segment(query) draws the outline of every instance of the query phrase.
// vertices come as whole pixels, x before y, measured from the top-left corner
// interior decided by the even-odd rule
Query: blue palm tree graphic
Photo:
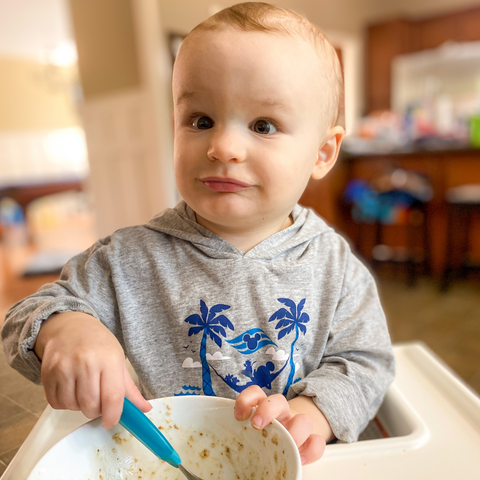
[[[277,300],[287,306],[288,310],[282,307],[270,317],[269,322],[277,320],[276,330],[281,329],[278,335],[278,341],[295,329],[296,335],[294,340],[291,345],[290,358],[289,357],[290,373],[283,394],[283,395],[287,395],[289,389],[292,384],[295,371],[294,361],[293,360],[294,346],[299,337],[299,333],[301,332],[305,335],[307,329],[304,324],[310,321],[309,314],[302,312],[306,299],[301,300],[297,306],[294,301],[286,298],[279,298]]]
[[[202,299],[200,303],[201,316],[197,314],[193,314],[186,318],[185,322],[196,326],[189,328],[188,336],[195,335],[203,331],[200,352],[202,367],[202,375],[204,395],[211,396],[215,396],[212,386],[210,368],[206,356],[207,335],[220,347],[222,346],[222,340],[219,335],[226,337],[225,327],[234,330],[234,327],[230,320],[224,315],[216,315],[219,313],[230,308],[230,306],[221,304],[214,305],[210,310]]]

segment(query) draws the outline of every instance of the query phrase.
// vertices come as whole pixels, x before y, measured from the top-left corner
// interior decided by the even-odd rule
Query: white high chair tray
[[[328,446],[322,460],[303,468],[303,480],[317,480],[321,478],[344,480],[396,480],[433,478],[437,480],[450,480],[454,478],[478,480],[480,476],[480,398],[470,389],[422,343],[409,343],[394,346],[397,371],[395,380],[389,390],[378,416],[391,438],[362,441],[352,444],[336,444]],[[48,406],[2,476],[0,480],[25,480],[39,459],[58,441],[88,420],[80,412],[56,411]]]

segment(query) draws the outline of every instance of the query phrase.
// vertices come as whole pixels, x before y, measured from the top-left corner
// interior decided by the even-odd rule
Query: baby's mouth
[[[223,177],[207,177],[199,179],[204,185],[208,189],[220,192],[235,192],[246,189],[252,187],[252,185],[242,181],[233,178]]]

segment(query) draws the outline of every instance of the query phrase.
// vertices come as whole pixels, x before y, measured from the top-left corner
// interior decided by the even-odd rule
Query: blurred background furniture
[[[474,217],[480,218],[480,184],[468,184],[448,189],[446,193],[446,199],[448,211],[447,237],[446,250],[446,262],[441,281],[441,290],[446,291],[452,281],[463,278],[473,270],[480,270],[480,263],[472,261],[471,254],[474,243],[474,238],[479,239],[478,235],[472,235],[472,226]]]
[[[29,184],[0,187],[0,200],[7,197],[13,200],[22,207],[24,214],[27,206],[32,201],[44,196],[67,191],[84,191],[84,181],[66,181],[64,182],[55,182],[39,184]]]
[[[429,179],[432,189],[432,197],[429,201],[426,216],[428,235],[429,262],[432,276],[439,281],[442,277],[446,263],[447,221],[448,203],[446,199],[447,189],[471,183],[480,184],[480,149],[468,148],[452,148],[440,150],[417,146],[417,148],[399,149],[391,152],[353,153],[344,148],[341,157],[330,174],[331,180],[338,179],[332,192],[334,196],[333,205],[335,209],[336,228],[354,243],[358,232],[358,227],[342,199],[344,188],[352,179],[360,179],[370,183],[375,179],[380,177],[387,171],[398,169],[415,172]],[[386,244],[395,247],[407,245],[407,223],[386,225],[382,227]],[[471,238],[480,238],[480,218],[475,214],[471,219]],[[370,252],[374,246],[375,233],[366,233],[364,252]],[[480,242],[472,242],[470,246],[473,257],[480,257]],[[463,226],[451,232],[454,237],[462,236]],[[363,229],[374,230],[374,225],[365,225]],[[315,208],[314,202],[309,204]],[[417,227],[417,233],[421,230]]]
[[[405,271],[408,285],[414,285],[418,274],[430,274],[430,246],[428,230],[428,203],[432,196],[432,188],[428,178],[413,171],[397,168],[392,170],[387,170],[378,176],[374,177],[368,182],[362,179],[353,179],[348,183],[344,193],[344,199],[347,214],[351,217],[356,227],[353,239],[355,250],[377,270],[385,265],[393,268],[396,276],[400,269]],[[400,235],[396,234],[395,242],[392,242],[391,228],[401,229]]]

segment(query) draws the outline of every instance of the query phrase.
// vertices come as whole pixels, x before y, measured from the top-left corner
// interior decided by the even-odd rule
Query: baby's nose
[[[212,136],[207,154],[209,159],[213,161],[218,161],[225,163],[232,161],[237,162],[243,162],[246,158],[246,153],[245,140],[242,136],[241,133],[234,129],[228,129],[224,128],[222,129],[218,129]]]

